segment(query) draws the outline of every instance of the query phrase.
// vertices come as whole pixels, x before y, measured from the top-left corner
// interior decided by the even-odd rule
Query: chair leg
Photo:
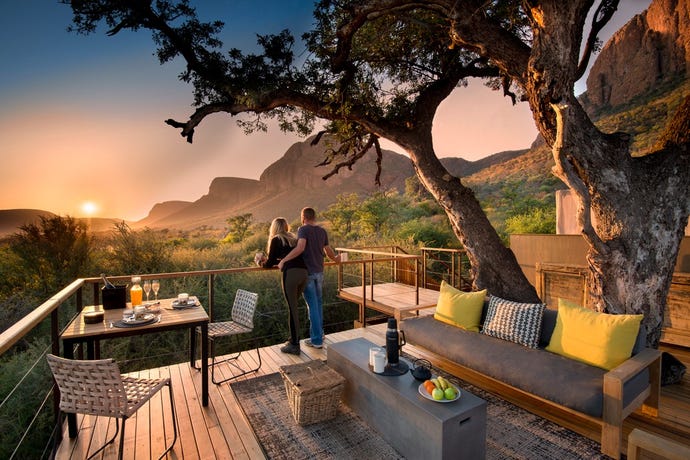
[[[122,460],[123,456],[124,444],[124,436],[125,428],[126,418],[123,417],[122,422],[122,430],[120,436],[120,443],[118,455],[118,460]]]
[[[213,345],[213,341],[211,341],[212,345],[211,347],[212,349],[211,353],[212,359],[211,367],[212,379],[211,379],[214,384],[218,385],[257,371],[261,368],[262,362],[260,352],[260,350],[257,346],[255,349],[257,353],[258,361],[258,365],[254,368],[249,370],[245,370],[240,367],[234,362],[238,359],[242,352],[238,352],[235,356],[219,361],[215,361],[215,351]],[[228,362],[241,372],[228,378],[218,381],[215,378],[215,366],[224,362]]]
[[[175,444],[178,436],[176,413],[173,394],[172,386],[171,382],[168,382],[167,387],[168,385],[171,406],[171,410],[173,422],[173,431],[174,435],[172,443],[170,445],[163,453],[159,458],[159,460],[163,458],[171,451]]]
[[[114,441],[120,431],[119,424],[119,418],[115,418],[116,424],[116,430],[114,434],[111,439],[110,439],[97,450],[86,459],[89,460],[95,456],[102,451],[109,445]],[[124,435],[124,421],[123,419],[122,435]]]

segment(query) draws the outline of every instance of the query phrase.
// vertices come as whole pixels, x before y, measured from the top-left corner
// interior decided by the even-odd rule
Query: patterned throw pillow
[[[538,348],[543,313],[545,308],[545,304],[530,304],[510,301],[491,295],[482,332],[487,335],[513,342],[532,348]]]

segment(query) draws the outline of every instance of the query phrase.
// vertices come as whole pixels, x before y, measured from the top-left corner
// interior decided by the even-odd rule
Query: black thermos
[[[386,332],[386,345],[387,361],[388,365],[394,366],[398,364],[399,360],[399,336],[397,328],[397,322],[395,318],[389,318],[387,325],[388,328]]]

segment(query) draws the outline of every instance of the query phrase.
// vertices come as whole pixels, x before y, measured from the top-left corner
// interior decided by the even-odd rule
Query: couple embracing
[[[265,268],[278,267],[282,273],[282,285],[285,298],[289,309],[288,320],[290,335],[289,341],[281,348],[281,352],[300,355],[298,299],[302,294],[307,304],[310,323],[310,338],[305,341],[305,345],[316,348],[323,348],[323,304],[324,254],[336,262],[340,262],[340,255],[336,255],[329,244],[326,230],[316,224],[316,214],[313,208],[307,207],[301,210],[301,223],[296,236],[290,232],[286,219],[281,217],[274,219],[271,225],[268,244],[268,257],[257,257],[257,263]]]

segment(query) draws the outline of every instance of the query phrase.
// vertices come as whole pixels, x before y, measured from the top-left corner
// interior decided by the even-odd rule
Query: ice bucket
[[[101,292],[102,296],[102,305],[105,310],[112,309],[118,309],[126,307],[126,297],[127,293],[126,289],[127,285],[117,285],[113,288],[102,288]]]

